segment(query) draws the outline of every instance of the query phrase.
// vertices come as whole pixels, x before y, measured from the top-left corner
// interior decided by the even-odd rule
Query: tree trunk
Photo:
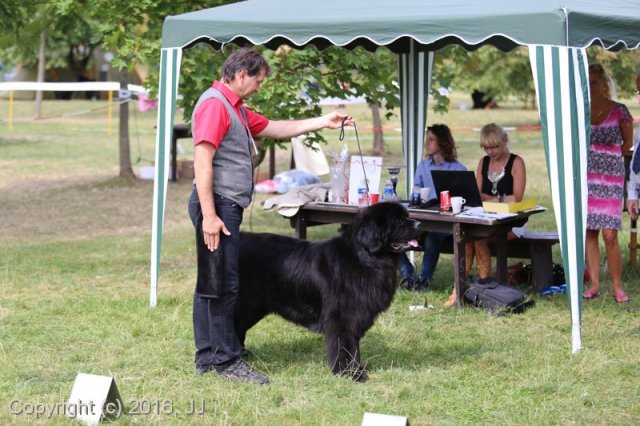
[[[119,110],[119,151],[120,171],[119,175],[122,177],[133,177],[134,175],[132,168],[130,153],[129,128],[129,102],[122,102],[125,99],[120,99],[121,103]],[[128,69],[124,69],[120,71],[120,85],[121,93],[129,93],[128,88]]]
[[[46,60],[45,56],[46,36],[46,32],[44,29],[40,34],[40,40],[38,61],[37,78],[37,82],[44,82]],[[37,90],[35,97],[35,104],[34,119],[42,119],[42,109],[43,91]]]
[[[372,114],[372,120],[374,128],[374,140],[372,152],[373,155],[384,155],[384,141],[383,136],[382,123],[380,113],[380,109],[378,104],[369,104]]]

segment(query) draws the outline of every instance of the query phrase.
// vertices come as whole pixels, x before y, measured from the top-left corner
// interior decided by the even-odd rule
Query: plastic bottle
[[[367,180],[366,179],[362,179],[359,185],[357,190],[358,194],[358,206],[361,207],[365,207],[369,206],[369,193],[368,189]]]
[[[395,201],[396,201],[396,199],[393,188],[393,185],[390,179],[387,179],[384,186],[383,191],[382,201],[388,202]]]
[[[419,206],[421,202],[420,201],[420,187],[418,186],[414,186],[413,190],[410,197],[410,205],[415,206]]]

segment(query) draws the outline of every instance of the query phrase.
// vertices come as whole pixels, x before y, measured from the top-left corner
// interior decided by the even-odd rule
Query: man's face
[[[236,76],[237,89],[236,93],[241,99],[246,100],[254,93],[259,91],[260,87],[266,76],[266,71],[262,70],[255,76],[249,76],[247,70],[242,70],[237,73]]]

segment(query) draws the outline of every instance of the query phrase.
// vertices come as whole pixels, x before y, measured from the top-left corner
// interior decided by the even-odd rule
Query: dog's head
[[[407,211],[400,203],[386,202],[376,204],[359,211],[355,221],[346,232],[350,234],[351,239],[367,251],[375,255],[387,253],[401,253],[409,250],[413,250],[419,247],[418,241],[422,228],[420,222],[410,219]]]

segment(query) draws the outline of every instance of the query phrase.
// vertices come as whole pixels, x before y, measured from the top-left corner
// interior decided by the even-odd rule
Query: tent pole
[[[402,134],[403,152],[406,169],[406,195],[410,194],[412,189],[417,165],[422,158],[423,147],[428,107],[428,98],[430,90],[433,60],[435,55],[434,51],[418,51],[416,41],[411,40],[411,47],[409,53],[399,55],[399,71],[401,106]]]
[[[157,290],[159,278],[159,269],[166,198],[168,179],[167,171],[169,168],[170,150],[174,122],[179,74],[182,51],[179,47],[170,49],[162,49],[161,54],[159,86],[159,103],[157,121],[155,165],[152,225],[150,280],[150,307],[155,307],[157,303]]]

